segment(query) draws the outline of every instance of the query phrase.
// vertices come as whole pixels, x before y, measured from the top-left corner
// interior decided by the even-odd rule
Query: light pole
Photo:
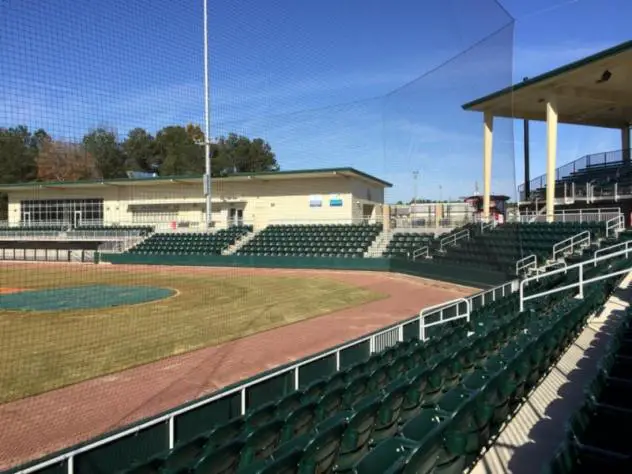
[[[412,172],[414,182],[413,197],[413,204],[415,204],[417,200],[417,194],[418,192],[417,183],[419,172],[420,171],[416,170]]]
[[[412,173],[414,182],[413,197],[412,203],[410,207],[410,214],[411,223],[412,225],[415,221],[417,208],[416,208],[418,188],[417,187],[417,183],[419,172],[418,170],[414,170]]]
[[[212,210],[211,175],[211,166],[210,135],[211,131],[210,126],[210,93],[209,89],[208,32],[208,0],[203,0],[204,36],[204,104],[205,126],[205,137],[204,141],[205,153],[204,193],[206,200],[205,222],[207,230],[212,228]]]

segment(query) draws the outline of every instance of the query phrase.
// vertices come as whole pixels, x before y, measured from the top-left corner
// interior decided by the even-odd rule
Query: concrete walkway
[[[613,331],[632,298],[632,272],[624,279],[600,313],[593,317],[578,338],[563,355],[551,372],[547,375],[499,436],[492,446],[477,463],[472,471],[473,474],[502,474],[506,473],[523,474],[537,474],[548,464],[565,437],[566,422],[584,401],[584,389],[596,374],[599,363],[612,336]]]

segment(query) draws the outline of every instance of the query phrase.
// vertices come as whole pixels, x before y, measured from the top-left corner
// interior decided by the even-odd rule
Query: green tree
[[[216,144],[216,151],[214,159],[215,163],[214,169],[216,174],[225,175],[233,173],[262,172],[265,171],[278,171],[280,168],[271,147],[267,142],[260,138],[250,139],[247,137],[232,133],[225,137],[221,137]]]
[[[12,128],[0,128],[0,182],[5,183],[12,183],[35,180],[37,170],[35,161],[38,151],[38,141],[47,135],[42,130],[38,130],[35,134],[31,134],[26,126],[19,126]]]
[[[158,166],[160,161],[157,151],[157,145],[154,137],[142,128],[135,128],[129,132],[127,138],[122,144],[122,149],[125,154],[125,166],[126,170],[141,171],[149,172],[154,171]]]
[[[187,128],[180,126],[168,126],[159,131],[156,136],[156,150],[158,155],[159,173],[164,176],[175,175],[181,175],[200,174],[204,172],[204,148],[187,130]]]
[[[119,143],[116,134],[101,128],[97,128],[83,137],[83,144],[85,149],[94,159],[102,179],[107,179],[125,177],[125,156]]]

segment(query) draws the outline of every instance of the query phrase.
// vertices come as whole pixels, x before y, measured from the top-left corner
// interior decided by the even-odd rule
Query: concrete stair
[[[222,251],[222,255],[233,255],[254,238],[260,231],[255,231],[247,234],[237,240],[234,244],[230,246],[226,249]]]
[[[371,245],[364,254],[364,258],[380,258],[387,247],[394,234],[394,231],[382,231],[375,239]]]

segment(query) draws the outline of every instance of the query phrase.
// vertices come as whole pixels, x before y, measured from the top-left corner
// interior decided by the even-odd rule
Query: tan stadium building
[[[101,181],[41,182],[0,185],[0,192],[8,195],[7,223],[9,227],[46,226],[125,226],[150,225],[160,229],[203,229],[205,221],[205,201],[202,176],[133,179],[125,178]],[[212,180],[212,221],[215,228],[225,228],[234,224],[247,224],[259,229],[271,224],[286,223],[349,223],[365,221],[381,221],[387,209],[384,205],[385,188],[393,187],[390,183],[352,168],[321,169],[237,174]]]

